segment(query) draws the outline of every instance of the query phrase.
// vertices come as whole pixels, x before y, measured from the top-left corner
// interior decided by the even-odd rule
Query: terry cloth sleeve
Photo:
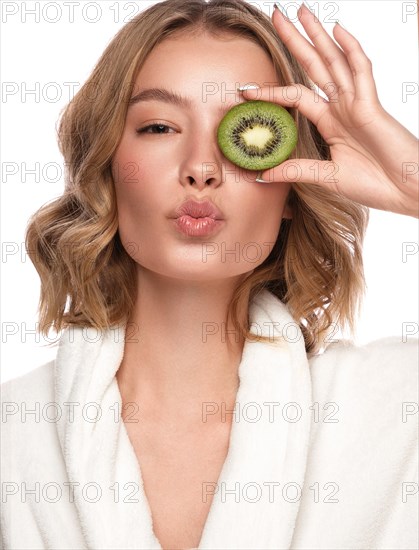
[[[418,519],[418,340],[413,338],[403,343],[398,337],[386,337],[358,347],[346,339],[330,345],[323,354],[312,357],[309,361],[313,388],[312,425],[304,494],[291,548],[330,549],[415,549],[419,548]]]

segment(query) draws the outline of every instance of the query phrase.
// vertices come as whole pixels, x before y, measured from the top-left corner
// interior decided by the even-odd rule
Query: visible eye
[[[139,134],[145,133],[152,134],[162,134],[169,133],[165,131],[173,129],[166,125],[162,124],[155,123],[136,130],[136,133]]]

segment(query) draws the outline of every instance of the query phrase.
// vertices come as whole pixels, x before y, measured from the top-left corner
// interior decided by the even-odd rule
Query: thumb
[[[258,173],[257,182],[262,183],[282,182],[293,183],[299,182],[309,184],[314,184],[321,185],[331,190],[335,190],[338,180],[339,167],[334,161],[322,161],[314,159],[293,159],[284,162],[273,168]]]

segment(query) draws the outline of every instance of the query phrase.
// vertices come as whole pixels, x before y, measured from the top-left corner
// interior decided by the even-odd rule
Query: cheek
[[[281,223],[288,192],[288,187],[284,185],[275,183],[261,184],[255,183],[252,192],[248,195],[246,203],[241,210],[242,213],[243,231],[252,236],[253,240],[258,240],[267,239],[271,241],[272,239],[276,240]],[[261,188],[260,186],[266,186]]]
[[[285,187],[280,188],[268,183],[269,187],[264,188],[254,185],[249,193],[241,196],[239,205],[237,201],[234,211],[234,219],[231,219],[232,228],[226,235],[225,242],[220,244],[218,248],[220,255],[225,257],[224,262],[239,262],[243,265],[247,265],[249,270],[254,269],[262,263],[270,254],[277,240],[281,225],[282,215],[287,193]]]
[[[142,218],[138,217],[139,212],[146,215],[153,198],[153,193],[156,189],[152,182],[157,181],[157,176],[159,169],[159,164],[157,159],[153,159],[153,151],[139,151],[138,143],[125,137],[122,141],[113,159],[112,166],[112,173],[116,194],[119,217],[121,224],[126,219],[126,215],[130,213],[135,214],[139,222]]]
[[[127,252],[134,257],[134,251],[140,248],[140,240],[144,241],[153,219],[152,214],[155,209],[155,198],[153,201],[153,187],[151,183],[154,178],[152,164],[143,154],[139,154],[134,147],[119,147],[112,164],[112,171],[115,188],[118,217],[119,232],[121,240]]]
[[[112,173],[115,186],[118,194],[122,195],[126,192],[131,192],[139,182],[143,180],[151,164],[147,160],[146,155],[140,153],[134,143],[125,138],[121,143],[112,161]]]

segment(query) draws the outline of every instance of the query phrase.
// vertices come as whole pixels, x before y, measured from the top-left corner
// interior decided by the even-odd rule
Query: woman
[[[241,0],[168,0],[151,6],[126,25],[108,46],[89,79],[63,114],[59,131],[61,150],[69,168],[65,195],[36,213],[28,226],[27,245],[41,278],[40,324],[43,331],[63,329],[56,360],[3,385],[4,432],[2,537],[4,548],[232,548],[416,548],[417,483],[415,445],[416,343],[387,338],[359,348],[346,341],[328,345],[336,325],[353,327],[356,309],[363,289],[362,244],[370,207],[418,217],[417,182],[414,175],[402,178],[402,163],[417,162],[417,139],[385,111],[378,100],[370,64],[355,37],[338,25],[333,30],[337,45],[304,5],[298,15],[314,46],[304,39],[277,9],[270,18]],[[241,170],[222,156],[215,134],[222,115],[234,104],[256,98],[276,102],[289,109],[298,124],[299,140],[291,159],[262,174]],[[212,232],[201,236],[176,222],[188,200],[210,209],[220,220]],[[324,101],[312,88],[312,81],[339,91],[334,101]],[[250,83],[261,88],[225,94]],[[27,421],[24,409],[35,409],[35,420]],[[30,488],[38,492],[35,499],[22,498]],[[256,260],[249,246],[261,251]]]

